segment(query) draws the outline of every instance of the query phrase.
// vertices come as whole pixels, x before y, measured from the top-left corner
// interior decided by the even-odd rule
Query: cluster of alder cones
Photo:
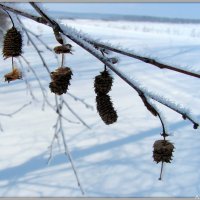
[[[118,117],[117,113],[113,106],[110,96],[108,94],[112,87],[113,81],[112,77],[106,68],[99,75],[95,77],[94,85],[94,89],[97,96],[96,95],[97,110],[101,118],[106,125],[112,124],[116,122]],[[13,65],[13,58],[22,55],[22,37],[20,32],[13,26],[11,29],[9,29],[4,37],[3,54],[4,59],[12,58],[12,63]],[[72,72],[70,68],[62,66],[53,71],[50,75],[52,80],[49,85],[50,90],[57,95],[61,95],[67,92],[70,82],[72,76]],[[153,148],[154,148],[153,153],[153,157],[154,161],[158,163],[162,162],[170,163],[172,159],[174,148],[175,148],[173,144],[167,140],[165,138],[168,135],[163,135],[164,139],[155,141]],[[6,81],[10,82],[22,78],[22,74],[20,70],[12,65],[12,66],[12,71],[4,75]],[[56,54],[61,54],[64,56],[65,53],[71,53],[72,46],[69,44],[65,44],[67,45],[63,45],[55,47],[54,50]]]
[[[50,82],[49,87],[51,91],[52,92],[58,95],[61,95],[67,92],[68,88],[70,84],[70,80],[71,80],[73,74],[70,68],[62,66],[58,68],[53,72],[51,72],[51,76],[52,82]],[[67,45],[63,45],[55,47],[54,50],[56,54],[61,54],[64,56],[65,53],[71,53],[71,48],[73,47],[69,44],[65,44]],[[63,63],[62,64],[63,66]]]
[[[101,75],[96,76],[95,79],[94,83],[95,93],[97,94],[96,98],[97,110],[101,118],[106,125],[108,125],[112,124],[116,122],[118,117],[117,114],[116,110],[114,109],[113,104],[108,93],[111,89],[113,83],[113,79],[107,70],[105,69],[104,71],[99,74]]]

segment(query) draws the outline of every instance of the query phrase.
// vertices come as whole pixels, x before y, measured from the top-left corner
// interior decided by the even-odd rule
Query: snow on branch
[[[200,78],[200,72],[189,68],[188,66],[181,66],[175,65],[177,66],[172,66],[171,63],[163,63],[157,58],[147,55],[149,56],[142,55],[133,51],[133,50],[124,49],[120,47],[117,47],[113,45],[106,43],[100,42],[99,40],[95,40],[90,37],[81,31],[80,31],[76,33],[84,40],[91,44],[95,47],[97,48],[109,50],[132,58],[137,59],[141,61],[155,66],[161,69],[166,69],[174,71],[181,73],[198,78]],[[48,16],[45,14],[44,16],[40,17],[27,13],[16,8],[11,7],[1,4],[0,3],[0,7],[6,10],[10,11],[28,18],[33,20],[39,23],[50,26],[55,30],[58,28],[56,32],[56,33],[60,32],[58,30],[59,28],[57,23],[56,20],[50,20]],[[44,15],[44,12],[42,11],[41,4],[39,7],[39,4],[32,3],[32,5],[36,6],[40,14],[41,14],[41,10]],[[69,29],[71,27],[67,26],[65,26]]]
[[[158,94],[156,94],[143,86],[137,81],[133,78],[129,77],[120,70],[115,67],[112,63],[108,61],[107,57],[101,55],[101,53],[91,44],[85,40],[83,35],[79,33],[76,29],[69,27],[65,25],[59,24],[54,20],[50,19],[40,8],[39,6],[34,3],[30,4],[35,8],[37,12],[41,14],[41,16],[45,18],[50,25],[55,29],[59,30],[62,34],[66,36],[74,42],[90,53],[98,59],[108,67],[127,83],[133,88],[140,94],[144,94],[149,97],[173,110],[182,115],[184,119],[186,119],[190,120],[193,124],[194,129],[198,128],[199,124],[195,118],[191,113],[190,110],[187,109],[183,106],[177,103]]]
[[[132,50],[129,50],[113,46],[113,45],[102,43],[97,42],[86,39],[88,38],[83,38],[87,41],[94,45],[95,47],[99,48],[104,48],[109,50],[132,58],[137,59],[148,64],[150,64],[157,67],[161,69],[166,69],[174,71],[187,75],[198,78],[200,78],[200,70],[195,70],[191,69],[187,66],[181,66],[175,65],[177,66],[172,66],[171,63],[163,63],[157,58],[155,58],[151,56],[139,55],[141,54],[136,53]]]
[[[118,62],[118,58],[109,58],[107,54],[110,51],[130,57],[152,65],[162,69],[167,69],[188,75],[193,77],[200,78],[200,73],[196,71],[186,68],[188,67],[174,66],[161,62],[157,59],[150,56],[147,56],[128,50],[95,40],[86,34],[71,27],[63,24],[48,15],[46,11],[41,4],[31,2],[30,4],[39,15],[37,16],[23,11],[14,6],[10,7],[9,5],[0,2],[0,8],[11,12],[17,14],[17,18],[21,25],[21,26],[29,41],[35,49],[49,75],[52,74],[51,73],[40,51],[34,41],[32,37],[34,37],[45,46],[46,49],[52,51],[47,44],[40,39],[39,36],[27,29],[23,24],[18,15],[22,16],[51,27],[58,42],[63,45],[65,44],[65,38],[68,38],[75,43],[95,57],[104,64],[105,68],[109,68],[112,71],[136,91],[147,109],[153,115],[159,118],[162,126],[162,132],[161,134],[165,139],[168,135],[167,123],[162,113],[154,103],[155,101],[171,109],[181,115],[182,115],[183,119],[189,119],[193,124],[196,130],[199,126],[199,122],[191,112],[190,110],[179,104],[167,98],[156,93],[143,85],[133,77],[131,77],[120,70],[114,64]],[[50,148],[50,153],[49,162],[51,161],[53,154],[53,146],[56,139],[60,136],[62,140],[66,154],[73,170],[78,186],[84,195],[84,191],[79,179],[77,171],[67,144],[63,127],[63,118],[69,122],[74,123],[63,116],[62,111],[65,106],[82,124],[88,128],[90,128],[84,121],[69,105],[63,98],[62,96],[58,99],[57,94],[55,97],[56,106],[55,107],[49,103],[44,89],[35,71],[31,67],[26,59],[22,55],[22,58],[26,63],[37,80],[40,86],[44,100],[57,114],[57,120],[55,126],[55,131]],[[86,103],[81,99],[69,93],[68,95],[74,99],[74,100],[82,102],[88,109],[93,107]],[[64,58],[64,54],[62,54],[62,62],[61,66],[63,66]],[[23,107],[8,116],[16,113],[25,107],[24,107]]]
[[[47,24],[46,20],[44,20],[44,18],[33,15],[34,14],[27,13],[21,10],[19,10],[19,8],[8,6],[6,4],[2,3],[1,2],[0,7],[3,9],[9,11],[22,16],[33,20],[39,23],[46,24]]]

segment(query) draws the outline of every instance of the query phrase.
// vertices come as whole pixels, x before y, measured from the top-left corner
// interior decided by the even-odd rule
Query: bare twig
[[[7,10],[3,9],[9,17],[14,28],[14,22],[11,16]]]
[[[151,115],[158,116],[159,119],[161,123],[162,127],[162,131],[161,135],[164,137],[164,141],[166,137],[169,136],[166,126],[166,125],[160,111],[159,110],[156,106],[157,105],[152,104],[149,99],[149,98],[144,95],[145,94],[140,94],[142,95],[139,95],[143,101],[145,106],[146,106],[146,108],[153,114]]]
[[[53,138],[51,142],[51,145],[49,147],[50,153],[49,158],[47,164],[48,162],[48,166],[50,164],[53,157],[53,149],[54,143],[56,139],[59,140],[58,138],[59,130],[58,131],[59,120],[60,116],[58,115],[56,122],[54,126],[55,131],[54,134]]]
[[[41,60],[43,64],[43,65],[49,74],[50,74],[50,71],[42,55],[40,50],[39,50],[37,46],[32,39],[29,34],[27,30],[25,29],[23,24],[19,17],[17,15],[17,18],[21,25],[23,30],[24,30],[25,33],[28,39],[31,43],[33,47],[34,47]]]
[[[34,33],[30,30],[28,29],[24,26],[24,29],[36,38],[45,48],[51,52],[52,52],[55,57],[55,58],[57,61],[58,63],[58,58],[57,53],[56,55],[52,48],[51,48],[39,37],[41,36]]]
[[[66,142],[65,136],[63,128],[61,113],[62,111],[62,107],[64,102],[61,96],[60,99],[60,105],[58,102],[57,95],[55,95],[55,99],[58,110],[59,120],[58,118],[59,122],[59,130],[61,134],[65,150],[65,154],[66,154],[71,164],[71,166],[75,175],[77,182],[78,186],[80,189],[82,194],[84,195],[84,191],[79,179],[76,167],[75,166],[70,152],[68,146]]]
[[[24,67],[19,57],[18,59],[19,63],[21,67],[22,71],[26,86],[27,86],[27,90],[29,91],[30,95],[31,96],[33,100],[37,100],[33,92],[31,84],[30,84],[25,71],[24,68]]]
[[[28,67],[35,77],[38,83],[43,96],[43,99],[42,110],[44,110],[45,102],[51,107],[53,107],[49,101],[48,100],[46,96],[46,91],[42,84],[41,83],[41,82],[38,76],[37,75],[37,74],[33,68],[32,68],[30,64],[24,56],[21,56],[24,61],[27,65]]]
[[[26,107],[30,105],[32,102],[28,102],[30,103],[27,103],[22,106],[13,112],[7,114],[5,113],[0,113],[1,116],[10,117],[11,117],[18,113]]]
[[[63,102],[64,104],[73,115],[86,127],[89,129],[91,129],[89,125],[86,124],[86,122],[84,122],[84,120],[80,117],[79,116],[68,104],[64,99]]]
[[[85,102],[85,100],[74,95],[68,92],[66,93],[76,101],[78,101],[85,105],[85,107],[90,109],[93,110],[94,110],[94,107],[91,105]]]

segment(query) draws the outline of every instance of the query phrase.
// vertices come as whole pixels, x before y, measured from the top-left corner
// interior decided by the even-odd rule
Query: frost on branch
[[[79,122],[89,129],[90,127],[79,115],[78,111],[72,109],[72,108],[64,98],[65,93],[70,96],[76,101],[82,102],[87,108],[91,107],[80,98],[75,97],[68,92],[68,87],[70,83],[72,72],[69,67],[65,67],[64,58],[64,53],[72,53],[72,45],[65,41],[67,40],[71,40],[89,53],[102,63],[104,70],[101,74],[96,76],[94,86],[96,95],[97,110],[101,118],[107,126],[117,122],[118,115],[108,94],[110,91],[113,84],[113,77],[110,76],[107,70],[111,70],[125,82],[136,91],[143,102],[145,107],[151,114],[159,119],[162,129],[161,136],[164,138],[155,142],[153,155],[154,159],[157,163],[162,162],[161,171],[162,172],[163,162],[169,163],[171,160],[173,151],[175,146],[166,139],[170,134],[168,132],[167,123],[164,116],[153,101],[155,101],[179,114],[185,119],[190,120],[193,124],[195,129],[198,128],[199,124],[196,118],[189,109],[178,103],[156,93],[136,80],[133,75],[127,75],[121,70],[117,68],[115,64],[120,62],[116,56],[110,57],[110,52],[119,54],[133,58],[160,68],[161,69],[167,69],[193,77],[200,78],[199,71],[188,69],[190,68],[174,65],[172,67],[171,63],[163,63],[155,56],[144,55],[132,50],[128,50],[124,47],[111,45],[108,43],[103,43],[99,40],[94,39],[86,34],[71,27],[63,24],[59,21],[48,15],[48,13],[39,3],[29,3],[39,15],[28,14],[24,11],[14,7],[11,7],[7,4],[0,4],[1,8],[6,9],[18,15],[17,18],[21,26],[23,31],[38,55],[47,71],[48,76],[51,78],[50,88],[53,93],[55,93],[55,105],[52,105],[49,101],[43,87],[37,74],[23,55],[21,57],[31,70],[39,84],[44,98],[44,103],[48,104],[55,112],[57,116],[57,120],[55,124],[55,131],[50,148],[50,160],[52,159],[54,142],[60,138],[61,138],[65,149],[65,153],[69,160],[79,188],[83,194],[84,192],[75,166],[72,157],[68,148],[63,127],[63,121],[65,120],[70,123],[76,123],[69,119],[64,115],[63,108],[67,108]],[[43,56],[40,50],[32,38],[33,37],[40,38],[25,27],[19,17],[21,15],[37,22],[52,27],[55,37],[59,44],[54,49],[58,59],[61,59],[61,66],[59,66],[52,72],[49,70],[48,65]],[[52,48],[47,45],[43,40],[38,39],[47,49],[53,52]]]

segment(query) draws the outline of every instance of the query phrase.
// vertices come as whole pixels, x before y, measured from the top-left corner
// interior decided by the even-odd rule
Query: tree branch
[[[61,133],[62,139],[64,146],[65,150],[65,154],[66,154],[71,164],[71,166],[75,175],[77,182],[78,186],[80,189],[82,194],[84,195],[84,191],[79,179],[76,167],[75,166],[70,152],[68,146],[66,142],[65,136],[62,123],[62,116],[61,118],[62,112],[61,114],[62,110],[62,107],[64,102],[61,96],[60,99],[60,105],[58,102],[57,95],[55,95],[55,99],[58,110],[58,114],[59,118],[58,117],[59,127],[59,132]]]
[[[88,42],[96,47],[104,48],[117,53],[139,60],[148,64],[149,64],[153,65],[161,69],[166,69],[174,71],[187,75],[198,78],[200,78],[200,74],[199,74],[182,69],[180,69],[176,67],[164,64],[164,63],[159,62],[155,59],[142,56],[119,49],[115,47],[112,47],[108,45],[101,43],[89,40],[88,38],[84,38],[85,41],[89,41]]]
[[[89,129],[91,129],[90,126],[85,123],[83,119],[82,120],[80,116],[79,118],[79,116],[68,104],[64,99],[63,102],[64,104],[73,115],[86,127]]]
[[[41,51],[39,50],[37,46],[34,42],[25,28],[22,22],[17,15],[17,18],[21,25],[23,30],[24,30],[25,33],[28,39],[31,43],[33,47],[34,47],[40,58],[43,64],[43,65],[46,69],[49,74],[50,74],[50,71],[42,55],[41,56]]]
[[[2,113],[0,113],[1,116],[11,117],[16,114],[18,113],[26,107],[30,105],[32,102],[28,102],[30,103],[27,103],[22,106],[13,112],[8,114]]]
[[[76,101],[78,101],[82,103],[84,106],[85,104],[85,107],[89,109],[94,110],[93,106],[85,102],[85,100],[78,97],[68,92],[67,93],[68,95]]]
[[[30,14],[23,11],[17,10],[19,9],[14,8],[4,5],[1,3],[0,6],[1,8],[12,12],[25,17],[33,20],[39,23],[46,24],[47,26],[47,22],[43,19],[45,18],[35,16]]]
[[[35,5],[33,6],[38,8],[37,9],[36,11],[40,13],[48,22],[51,26],[58,30],[64,35],[70,39],[81,47],[87,51],[103,63],[108,67],[123,80],[139,93],[139,95],[143,93],[147,96],[173,110],[180,114],[189,120],[193,123],[195,129],[197,129],[199,125],[199,123],[194,120],[192,116],[188,113],[190,112],[186,112],[181,109],[180,109],[174,104],[170,101],[152,93],[140,86],[139,87],[140,84],[133,80],[132,80],[126,76],[123,72],[116,68],[115,67],[112,63],[108,61],[107,57],[101,55],[101,53],[96,50],[92,45],[83,39],[81,35],[78,35],[78,34],[75,30],[70,28],[71,27],[65,26],[65,27],[60,25],[48,18],[48,16],[34,3],[30,3]]]

